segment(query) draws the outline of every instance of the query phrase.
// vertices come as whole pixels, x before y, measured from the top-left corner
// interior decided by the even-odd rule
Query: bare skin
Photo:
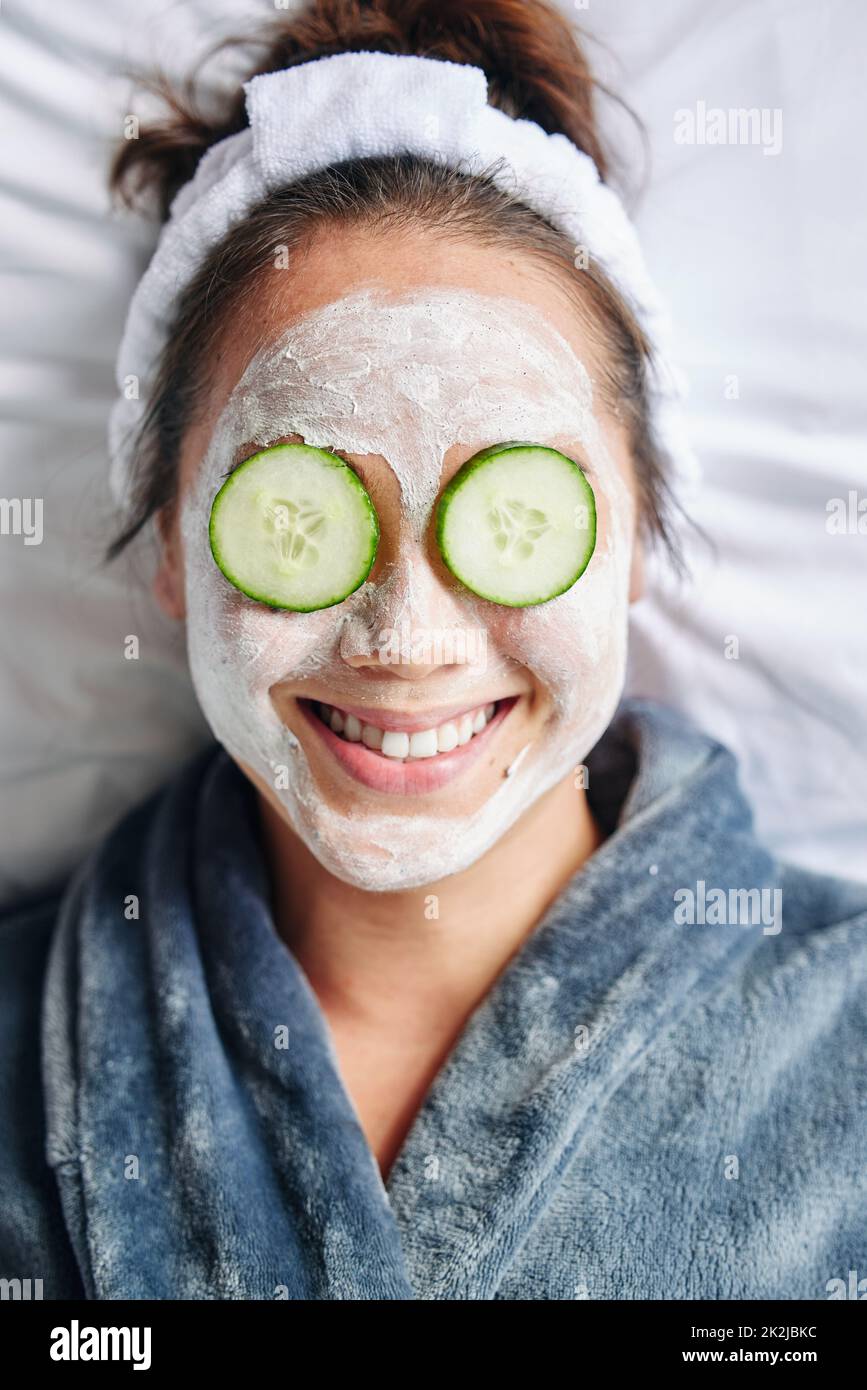
[[[309,978],[330,1029],[344,1084],[385,1181],[430,1085],[478,1005],[558,894],[602,841],[584,792],[570,775],[535,802],[499,841],[467,870],[414,891],[373,894],[337,879],[318,862],[288,823],[274,791],[245,766],[241,768],[257,788],[263,844],[270,872],[275,927]],[[434,283],[490,293],[491,283],[544,312],[592,370],[593,351],[570,300],[528,260],[482,247],[402,233],[399,237],[344,232],[319,238],[293,272],[273,273],[225,338],[217,358],[207,408],[184,437],[178,492],[182,497],[205,453],[215,421],[253,353],[307,311],[371,283],[398,291]],[[365,704],[407,710],[435,708],[449,673],[435,664],[380,665],[375,655],[352,659]],[[548,708],[545,689],[527,671],[517,673],[514,691],[522,697],[507,721],[509,746],[499,750],[499,766],[484,758],[462,775],[458,794],[469,812],[489,796],[503,761],[540,732]],[[353,805],[363,814],[365,798],[381,796],[348,780],[297,713],[293,691],[275,687],[271,696],[285,723],[301,738],[322,793],[336,806]],[[379,514],[383,540],[371,578],[389,561],[389,547],[405,543],[396,478],[384,459],[367,455],[355,462]],[[184,558],[176,508],[159,517],[162,552],[153,590],[163,611],[179,621],[185,618]],[[606,444],[634,494],[634,480],[626,442],[614,420],[602,419]],[[432,545],[420,557],[446,591],[454,584]],[[446,452],[440,485],[444,487],[465,458],[458,449]],[[631,601],[640,596],[642,584],[640,545],[634,541]]]

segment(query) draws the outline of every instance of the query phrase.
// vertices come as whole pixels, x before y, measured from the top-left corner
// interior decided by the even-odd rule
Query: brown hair
[[[655,441],[649,418],[648,383],[652,349],[628,304],[594,262],[576,269],[576,249],[568,237],[483,173],[466,175],[436,161],[405,153],[392,156],[350,159],[270,193],[214,250],[179,297],[174,322],[136,440],[132,519],[106,550],[113,559],[157,512],[174,504],[181,440],[206,396],[209,353],[252,285],[273,267],[274,246],[288,247],[289,256],[301,256],[319,228],[339,225],[372,228],[422,227],[431,234],[472,239],[530,256],[567,289],[599,353],[602,399],[627,427],[639,494],[642,531],[662,540],[679,566],[669,521],[673,501],[666,478],[666,462]],[[261,49],[261,60],[248,66],[244,79],[339,52],[358,50],[420,55],[476,65],[487,74],[490,103],[512,116],[534,120],[548,133],[561,133],[593,158],[603,179],[609,166],[594,117],[594,81],[572,25],[546,0],[314,0],[293,16],[271,20],[255,35],[226,40],[213,51]],[[178,89],[158,75],[142,83],[163,100],[167,114],[120,147],[111,170],[111,188],[131,206],[149,197],[165,220],[175,192],[191,178],[202,155],[215,143],[247,126],[242,86],[215,115],[204,113],[193,75]]]

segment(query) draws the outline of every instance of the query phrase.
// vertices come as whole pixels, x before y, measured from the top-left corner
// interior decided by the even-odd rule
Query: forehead
[[[261,447],[292,437],[355,457],[379,456],[396,479],[413,525],[421,528],[439,489],[456,466],[479,448],[514,438],[558,447],[593,471],[611,472],[611,459],[631,490],[634,485],[627,438],[618,422],[600,410],[597,360],[585,320],[566,289],[530,259],[487,247],[422,238],[352,235],[316,242],[292,272],[274,272],[242,299],[237,317],[221,336],[211,362],[208,404],[185,435],[181,453],[180,493],[199,480],[206,491],[216,491],[226,470]]]
[[[257,424],[267,408],[294,414],[300,432],[324,415],[350,429],[362,417],[369,427],[378,421],[381,431],[408,422],[421,429],[434,420],[441,428],[479,414],[502,439],[500,424],[522,419],[520,411],[534,404],[568,427],[593,405],[593,388],[588,368],[569,342],[536,307],[506,295],[425,284],[398,294],[378,286],[363,286],[295,319],[251,358],[230,397],[233,416],[246,414]]]
[[[208,367],[209,378],[204,424],[213,423],[256,354],[320,310],[368,287],[397,298],[423,288],[464,291],[467,297],[498,295],[513,302],[518,313],[524,307],[528,322],[537,314],[562,336],[594,377],[597,371],[596,344],[564,283],[527,255],[421,232],[387,235],[353,229],[319,234],[289,269],[266,272],[241,298],[229,323],[224,324]],[[505,362],[516,363],[515,339],[496,349]],[[483,339],[477,334],[473,350],[483,354]]]
[[[309,444],[361,456],[381,456],[396,475],[406,507],[421,529],[441,484],[442,465],[448,451],[463,446],[469,454],[483,445],[515,439],[539,443],[561,438],[577,441],[585,454],[599,466],[605,449],[593,408],[593,387],[587,368],[572,347],[536,306],[505,296],[432,284],[396,293],[374,285],[357,289],[296,319],[252,358],[230,397],[213,435],[211,467],[236,463],[237,451],[271,444],[292,432]]]

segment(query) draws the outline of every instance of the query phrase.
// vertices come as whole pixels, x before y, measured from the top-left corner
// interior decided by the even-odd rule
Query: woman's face
[[[623,433],[600,407],[590,346],[568,297],[528,262],[493,250],[422,239],[355,236],[321,238],[293,272],[275,272],[224,343],[214,367],[209,409],[184,439],[178,506],[169,525],[156,590],[166,611],[186,619],[190,667],[199,702],[215,736],[320,862],[338,878],[375,892],[422,886],[464,869],[482,856],[533,803],[577,769],[609,723],[622,691],[636,540],[634,483]],[[228,470],[260,448],[279,442],[302,442],[335,450],[357,471],[377,511],[382,536],[368,581],[340,604],[307,614],[268,608],[232,587],[212,558],[208,536],[209,508]],[[459,466],[482,448],[512,439],[556,447],[581,465],[594,489],[598,516],[597,545],[585,573],[566,593],[541,605],[513,609],[476,597],[446,569],[433,537],[436,501]],[[409,758],[400,738],[372,748],[388,732],[410,735]],[[452,748],[451,725],[463,741]]]

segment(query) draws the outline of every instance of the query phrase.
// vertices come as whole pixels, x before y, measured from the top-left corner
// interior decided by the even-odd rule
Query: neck
[[[571,877],[603,840],[583,793],[568,778],[539,799],[482,858],[462,872],[417,889],[386,893],[370,892],[337,879],[320,864],[261,792],[259,804],[264,846],[270,870],[275,927],[306,974],[327,1016],[374,1030],[398,1028],[405,1039],[433,1045],[454,1035]]]

